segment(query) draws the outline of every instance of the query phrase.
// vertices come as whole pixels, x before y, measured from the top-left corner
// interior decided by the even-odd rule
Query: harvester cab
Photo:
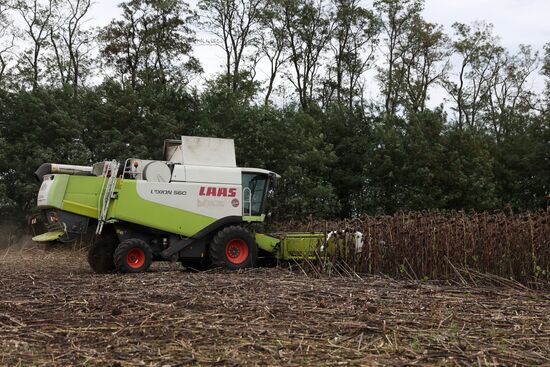
[[[50,241],[69,242],[89,238],[88,262],[95,272],[141,272],[147,270],[153,261],[179,261],[186,267],[200,268],[212,265],[235,269],[254,266],[259,254],[285,260],[316,256],[315,251],[328,241],[324,233],[284,233],[268,235],[255,233],[253,223],[265,222],[266,215],[266,198],[272,193],[276,181],[280,176],[271,171],[259,168],[243,168],[236,165],[234,140],[185,136],[178,140],[165,140],[163,161],[129,158],[122,163],[114,160],[100,162],[90,166],[80,166],[57,164],[44,164],[34,173],[41,182],[37,200],[38,208],[42,210],[48,231],[32,239],[39,242]]]

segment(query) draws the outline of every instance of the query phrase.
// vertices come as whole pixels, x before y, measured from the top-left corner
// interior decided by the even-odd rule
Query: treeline
[[[87,164],[107,158],[161,158],[162,140],[186,134],[235,138],[239,165],[269,168],[283,175],[272,210],[277,219],[301,218],[307,215],[326,218],[349,217],[364,213],[392,213],[398,211],[434,209],[464,209],[491,210],[509,206],[517,211],[545,207],[550,181],[550,43],[543,51],[521,44],[515,52],[501,46],[489,23],[453,24],[452,34],[423,18],[423,0],[377,0],[367,6],[357,0],[200,0],[196,9],[179,0],[128,0],[121,3],[121,15],[99,30],[90,26],[91,0],[0,0],[0,209],[3,221],[22,221],[33,209],[38,185],[31,173],[43,162]],[[220,46],[223,53],[219,75],[206,76],[194,51],[208,42]],[[429,99],[437,91],[445,94],[446,105],[434,106]],[[544,92],[531,88],[534,76],[547,80]]]

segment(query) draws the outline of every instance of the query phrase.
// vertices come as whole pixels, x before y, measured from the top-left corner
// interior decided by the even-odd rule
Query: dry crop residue
[[[394,215],[362,216],[349,220],[323,221],[312,218],[302,222],[294,221],[276,224],[273,229],[280,232],[299,231],[327,232],[339,230],[358,231],[362,232],[363,247],[361,252],[341,259],[356,271],[374,274],[380,273],[396,277],[402,276],[405,271],[413,278],[448,279],[456,276],[456,267],[464,267],[475,271],[513,279],[527,285],[531,288],[550,287],[550,210],[515,214],[508,212],[487,213],[463,212],[422,212],[398,213]]]
[[[150,365],[396,365],[413,363],[423,365],[535,365],[550,364],[550,295],[543,292],[506,288],[456,286],[394,281],[379,277],[356,279],[331,278],[315,279],[283,269],[256,269],[239,272],[214,271],[199,273],[183,271],[174,264],[160,264],[147,274],[129,275],[98,275],[91,273],[81,252],[28,250],[0,253],[0,365],[113,365],[117,366]]]

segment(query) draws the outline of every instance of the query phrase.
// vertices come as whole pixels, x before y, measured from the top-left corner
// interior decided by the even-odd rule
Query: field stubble
[[[521,287],[471,286],[464,284],[400,281],[378,276],[345,278],[339,277],[312,277],[291,268],[266,268],[235,272],[216,270],[199,273],[185,271],[177,264],[157,264],[149,273],[134,275],[96,275],[89,270],[82,251],[46,251],[35,247],[0,252],[0,365],[102,365],[123,366],[146,365],[174,366],[185,365],[447,365],[550,365],[550,294]]]

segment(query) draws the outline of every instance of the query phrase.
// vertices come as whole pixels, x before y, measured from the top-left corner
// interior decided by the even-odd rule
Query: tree
[[[546,207],[545,196],[550,193],[550,171],[545,163],[550,159],[547,143],[550,136],[549,121],[547,117],[542,115],[533,116],[518,113],[514,118],[515,123],[507,127],[507,133],[501,136],[499,140],[493,144],[491,153],[494,158],[495,183],[500,205],[510,205],[516,210],[533,210]]]
[[[399,46],[400,62],[395,68],[395,73],[400,76],[396,78],[402,81],[400,89],[403,91],[399,101],[409,113],[419,113],[425,110],[430,87],[445,80],[450,66],[449,59],[450,54],[448,46],[448,38],[443,31],[442,26],[426,22],[420,16],[415,16],[403,44]]]
[[[465,209],[488,210],[498,207],[499,200],[496,196],[495,178],[493,171],[494,162],[490,148],[490,139],[477,130],[467,128],[447,127],[443,111],[427,111],[409,115],[407,120],[396,118],[390,120],[386,118],[375,121],[370,138],[370,147],[365,159],[364,184],[359,208],[361,212],[382,212],[390,214],[402,210],[451,209]]]
[[[13,55],[12,51],[15,46],[15,37],[13,25],[8,13],[10,9],[10,5],[7,0],[2,0],[0,3],[0,88],[6,87],[5,86],[6,75],[8,71],[8,64],[12,61]]]
[[[366,116],[361,107],[350,109],[345,105],[334,103],[329,106],[323,115],[319,117],[326,140],[333,148],[336,158],[329,171],[329,179],[338,198],[340,210],[337,215],[341,218],[349,218],[361,213],[362,203],[361,194],[366,176],[364,170],[364,162],[369,159],[370,149],[370,138],[372,134],[372,122],[370,117]]]
[[[308,109],[312,101],[315,84],[320,68],[321,56],[327,50],[328,42],[332,35],[333,25],[331,12],[327,8],[327,4],[322,0],[307,0],[303,1],[293,0],[282,0],[284,19],[290,50],[290,59],[293,69],[293,75],[288,78],[298,93],[300,105],[304,110]]]
[[[354,98],[361,94],[359,86],[360,79],[372,61],[376,45],[379,28],[379,21],[373,12],[361,6],[359,0],[333,0],[336,11],[336,18],[331,45],[335,60],[334,66],[329,67],[329,71],[334,72],[334,77],[329,81],[331,85],[328,100],[332,100],[332,95],[336,91],[336,101],[340,104],[346,104],[351,111]]]
[[[20,62],[24,79],[31,83],[33,89],[37,88],[40,80],[44,55],[44,51],[49,45],[50,30],[52,26],[52,22],[54,6],[57,4],[57,0],[16,0],[16,7],[23,20],[24,26],[23,31],[24,39],[30,43],[30,47],[22,54]]]
[[[330,182],[331,168],[336,162],[336,157],[332,145],[327,142],[327,138],[324,134],[320,122],[304,111],[296,110],[293,106],[278,111],[269,106],[262,108],[260,115],[256,117],[251,121],[260,121],[259,144],[255,146],[256,150],[256,156],[262,157],[262,161],[255,161],[262,167],[266,167],[280,174],[282,178],[277,187],[276,199],[273,210],[274,218],[280,220],[287,220],[292,218],[303,219],[310,215],[319,218],[335,218],[340,211],[340,205],[334,187]]]
[[[529,77],[534,73],[538,66],[538,53],[533,53],[531,46],[520,45],[518,53],[514,55],[510,55],[509,51],[504,51],[498,54],[491,65],[492,70],[491,72],[492,78],[488,101],[486,116],[487,123],[497,141],[500,141],[503,135],[508,135],[514,128],[512,125],[523,119],[521,114],[528,114],[535,103],[533,93],[529,90],[527,85]]]
[[[122,11],[122,19],[114,20],[102,31],[100,36],[103,46],[101,53],[105,58],[107,65],[112,66],[120,76],[123,84],[135,89],[142,84],[152,82],[164,85],[171,83],[175,85],[187,85],[191,77],[202,70],[198,62],[191,54],[194,41],[194,33],[189,24],[195,19],[195,14],[190,11],[188,5],[178,0],[130,0],[120,4]]]
[[[49,91],[40,87],[31,92],[23,91],[0,95],[0,142],[2,142],[0,154],[3,158],[0,162],[0,186],[4,185],[9,202],[5,210],[11,210],[16,217],[22,218],[35,207],[35,202],[38,186],[33,174],[37,167],[46,162],[80,164],[89,164],[88,150],[83,146],[81,136],[82,126],[78,116],[78,111],[69,94],[62,90]]]
[[[491,152],[490,139],[480,131],[468,126],[461,127],[457,126],[451,126],[445,137],[445,160],[446,164],[444,168],[445,177],[446,209],[460,209],[491,210],[501,207],[502,200],[498,196],[494,171],[495,159]]]
[[[225,59],[226,81],[234,93],[237,89],[239,79],[245,74],[251,75],[254,71],[254,69],[257,58],[253,58],[252,67],[246,70],[244,64],[247,50],[251,50],[258,40],[259,28],[263,15],[263,9],[266,4],[264,0],[201,0],[198,7],[203,11],[203,15],[206,21],[202,24],[220,40],[220,45],[224,51],[225,55]]]
[[[90,60],[88,56],[92,47],[91,35],[91,31],[83,28],[89,10],[91,6],[91,0],[67,0],[57,6],[55,15],[57,19],[57,25],[50,28],[50,39],[54,53],[54,61],[62,85],[71,85],[74,94],[78,94],[78,89],[86,72],[89,68]]]
[[[544,47],[544,52],[543,65],[541,70],[541,74],[545,77],[545,91],[546,107],[543,107],[542,110],[543,113],[547,113],[550,109],[550,43],[547,43]]]
[[[444,181],[445,167],[448,163],[445,151],[444,119],[440,112],[426,112],[409,116],[409,121],[401,118],[383,118],[373,122],[372,132],[369,137],[369,150],[364,161],[364,175],[363,192],[359,206],[360,210],[370,212],[382,212],[390,214],[400,210],[419,210],[433,208],[443,208],[446,204]]]
[[[484,23],[476,23],[472,26],[456,22],[453,26],[456,38],[453,42],[453,51],[460,56],[462,60],[459,70],[459,82],[445,81],[446,89],[457,105],[453,108],[458,114],[458,126],[462,128],[465,124],[471,127],[480,127],[478,119],[483,109],[487,106],[492,86],[492,71],[491,66],[496,58],[504,52],[503,48],[498,45],[498,41],[492,33],[492,25]]]
[[[384,96],[384,101],[385,111],[387,116],[394,116],[396,115],[401,93],[401,87],[404,75],[396,75],[400,60],[402,56],[401,53],[406,42],[406,37],[412,27],[414,20],[419,17],[424,4],[424,0],[376,0],[374,4],[382,23],[382,30],[385,37],[385,51],[384,49],[385,67],[379,68],[379,79],[382,85],[382,92]]]
[[[177,138],[185,133],[189,134],[195,100],[185,90],[174,87],[164,91],[159,89],[155,86],[144,85],[137,90],[126,88],[113,80],[108,80],[91,90],[82,91],[81,100],[79,108],[84,132],[82,138],[84,145],[89,149],[91,161],[100,161],[104,159],[117,159],[123,162],[129,157],[138,157],[146,159],[162,159],[162,150],[164,139]]]
[[[269,70],[268,83],[264,99],[264,104],[268,105],[272,93],[277,76],[283,65],[289,60],[288,49],[288,37],[287,32],[282,14],[283,10],[280,2],[273,1],[267,4],[263,11],[261,18],[261,28],[259,35],[258,49],[260,54],[268,60],[269,64]]]

